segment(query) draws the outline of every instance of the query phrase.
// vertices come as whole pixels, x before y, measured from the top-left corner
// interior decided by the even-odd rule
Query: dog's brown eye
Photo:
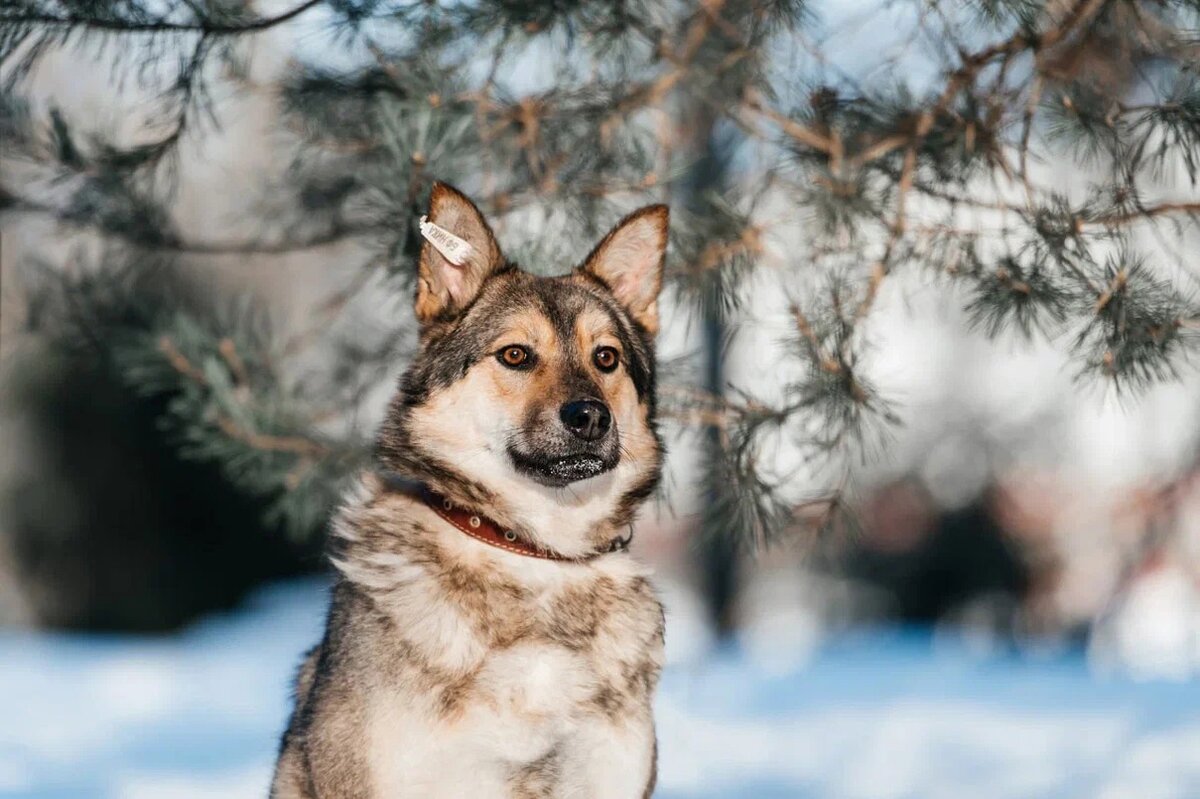
[[[499,359],[504,365],[513,368],[517,368],[526,364],[530,358],[530,354],[529,350],[521,346],[514,345],[505,347],[498,353]]]
[[[619,361],[619,353],[613,347],[603,346],[596,349],[594,356],[594,361],[597,367],[604,372],[610,372],[615,369]]]

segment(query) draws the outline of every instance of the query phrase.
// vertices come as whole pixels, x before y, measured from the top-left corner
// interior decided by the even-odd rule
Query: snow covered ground
[[[827,643],[803,666],[757,665],[732,649],[699,662],[668,668],[658,706],[661,758],[659,798],[671,799],[719,797],[865,799],[1193,799],[1200,796],[1200,685],[1184,682],[1141,683],[1092,677],[1079,656],[1032,661],[1008,657],[980,658],[954,646],[932,646],[927,636],[885,630],[839,637]],[[0,796],[76,799],[233,799],[264,796],[277,738],[287,712],[288,683],[299,653],[317,638],[324,601],[322,584],[302,581],[261,592],[241,613],[213,618],[169,639],[0,633]]]

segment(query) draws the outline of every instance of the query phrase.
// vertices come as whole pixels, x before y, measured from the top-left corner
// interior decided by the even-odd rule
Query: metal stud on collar
[[[503,533],[505,540],[512,542],[516,541],[517,537],[516,533],[512,530],[508,530]]]
[[[442,503],[445,510],[450,510],[453,508],[453,504],[449,498],[445,498]]]
[[[476,528],[480,527],[481,521],[480,516],[470,516],[469,523],[472,528]]]

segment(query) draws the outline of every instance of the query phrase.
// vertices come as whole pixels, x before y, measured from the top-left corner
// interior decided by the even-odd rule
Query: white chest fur
[[[653,746],[653,731],[648,712],[616,723],[593,712],[588,704],[601,682],[587,655],[551,645],[524,644],[490,654],[477,675],[478,690],[465,705],[461,714],[440,718],[424,701],[405,692],[398,692],[372,710],[370,733],[373,779],[379,797],[431,797],[491,799],[514,796],[514,780],[528,767],[545,762],[554,773],[555,796],[637,796],[637,786],[644,782]],[[613,774],[615,763],[625,763],[620,774]]]
[[[653,729],[648,703],[612,718],[595,701],[628,665],[647,659],[660,662],[657,638],[639,633],[639,619],[608,619],[594,646],[571,647],[536,638],[490,649],[464,625],[453,628],[470,641],[441,640],[447,651],[480,653],[469,668],[461,706],[449,714],[435,695],[423,696],[406,689],[396,690],[371,709],[370,733],[373,779],[380,797],[424,796],[487,799],[524,795],[513,790],[523,771],[543,763],[553,775],[554,796],[636,797],[648,774],[653,748]],[[644,613],[652,617],[658,609],[647,606]]]
[[[356,648],[373,677],[365,683],[361,720],[373,797],[448,797],[478,799],[518,797],[583,797],[635,799],[642,797],[652,769],[654,743],[650,699],[662,660],[662,615],[643,568],[625,553],[607,556],[585,565],[540,561],[488,547],[450,530],[437,539],[393,535],[370,537],[369,518],[360,518],[341,537],[353,545],[334,563],[388,621],[362,628]]]

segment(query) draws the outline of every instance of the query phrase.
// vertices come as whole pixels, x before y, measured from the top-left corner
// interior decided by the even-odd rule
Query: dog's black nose
[[[564,404],[560,410],[560,417],[566,427],[577,437],[586,441],[594,441],[604,436],[609,430],[611,423],[611,414],[606,405],[601,402],[590,399],[574,401]]]

